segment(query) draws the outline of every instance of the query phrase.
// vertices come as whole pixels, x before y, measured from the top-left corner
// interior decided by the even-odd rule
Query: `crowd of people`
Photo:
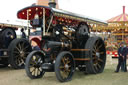
[[[119,71],[121,67],[121,71],[126,72],[127,72],[127,69],[126,60],[128,57],[128,44],[125,44],[123,41],[122,43],[121,41],[120,46],[118,49],[118,57],[119,55],[118,59],[118,63],[117,67],[115,71],[116,73],[119,72]]]

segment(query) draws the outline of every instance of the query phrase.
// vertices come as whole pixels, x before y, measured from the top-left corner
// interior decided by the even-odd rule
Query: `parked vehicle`
[[[102,73],[104,69],[106,61],[106,51],[104,42],[101,38],[96,36],[92,37],[90,37],[90,33],[89,28],[90,30],[90,24],[93,24],[106,25],[107,23],[97,20],[93,19],[80,15],[69,12],[62,10],[60,10],[53,8],[42,6],[30,6],[18,11],[18,18],[21,19],[30,20],[31,22],[32,29],[34,29],[38,28],[41,30],[40,39],[39,43],[40,50],[37,50],[33,51],[27,56],[25,69],[27,74],[31,79],[40,78],[46,73],[44,72],[55,72],[57,79],[61,82],[63,82],[71,80],[77,66],[80,71],[92,74]]]
[[[28,40],[27,39],[17,38],[16,32],[14,31],[18,30],[19,27],[24,27],[22,26],[16,25],[4,23],[0,23],[0,65],[7,66],[10,64],[12,68],[18,69],[23,68],[24,68],[25,62],[26,56],[27,58],[28,53],[32,51],[31,46]]]

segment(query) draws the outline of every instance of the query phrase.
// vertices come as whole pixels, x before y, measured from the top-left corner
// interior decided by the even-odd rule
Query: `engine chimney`
[[[56,1],[54,0],[49,0],[49,4],[48,2],[49,6],[49,7],[54,8],[56,8]]]

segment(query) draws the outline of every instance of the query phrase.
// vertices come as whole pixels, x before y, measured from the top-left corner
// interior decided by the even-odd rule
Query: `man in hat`
[[[124,51],[125,53],[124,48],[124,42],[121,42],[120,47],[118,50],[118,57],[119,55],[118,60],[118,64],[115,72],[117,72],[115,73],[119,72],[120,68],[121,66],[123,71],[124,71],[124,61],[123,63],[124,59],[124,55],[125,55]]]

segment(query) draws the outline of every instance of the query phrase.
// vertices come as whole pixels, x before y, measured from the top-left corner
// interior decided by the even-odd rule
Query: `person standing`
[[[124,58],[123,62],[124,66],[124,72],[127,72],[127,67],[126,63],[128,55],[128,43],[127,43],[125,48],[124,49]]]
[[[23,28],[21,30],[22,36],[21,34],[21,38],[26,38],[26,35]]]
[[[115,72],[117,73],[118,71],[119,73],[120,67],[125,67],[124,66],[123,62],[124,60],[124,44],[125,43],[121,42],[120,47],[118,50],[118,57],[119,55],[118,60],[118,64]],[[123,69],[122,69],[123,71],[125,70]],[[121,65],[122,65],[123,66],[121,66]]]

